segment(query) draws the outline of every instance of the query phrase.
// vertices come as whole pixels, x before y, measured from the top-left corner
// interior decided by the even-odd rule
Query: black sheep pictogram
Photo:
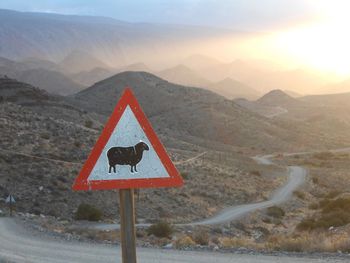
[[[109,163],[109,172],[110,174],[113,167],[113,172],[116,173],[116,165],[130,165],[131,169],[131,173],[136,172],[137,172],[136,166],[142,159],[143,155],[143,151],[148,151],[149,150],[149,146],[145,143],[144,142],[140,142],[134,146],[128,147],[113,147],[108,150],[107,155]]]

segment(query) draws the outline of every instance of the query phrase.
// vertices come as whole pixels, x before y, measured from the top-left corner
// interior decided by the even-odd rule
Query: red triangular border
[[[100,190],[117,189],[140,188],[150,188],[180,186],[184,184],[181,176],[170,159],[166,151],[153,129],[147,118],[143,112],[138,102],[130,88],[126,88],[124,91],[113,112],[91,152],[87,160],[83,166],[73,186],[73,190]],[[103,150],[125,110],[129,105],[136,118],[149,140],[158,156],[168,173],[170,177],[158,178],[136,179],[106,180],[95,180],[88,182],[87,180],[91,172],[99,158]]]

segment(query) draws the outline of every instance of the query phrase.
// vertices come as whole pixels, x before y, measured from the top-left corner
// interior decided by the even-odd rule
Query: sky
[[[258,59],[271,58],[289,65],[307,67],[329,73],[334,73],[341,76],[350,75],[350,55],[348,51],[350,44],[350,35],[348,34],[350,22],[350,17],[348,13],[350,9],[350,0],[344,0],[45,0],[0,0],[0,8],[24,11],[84,15],[104,16],[131,22],[140,22],[199,25],[226,28],[243,31],[257,32],[267,34],[262,38],[253,40],[242,45],[246,53],[251,53]]]
[[[311,21],[317,19],[320,14],[310,0],[230,0],[228,1],[222,0],[125,0],[36,0],[32,1],[24,0],[0,0],[0,8],[12,9],[23,11],[48,12],[70,14],[107,16],[122,20],[133,22],[140,22],[184,24],[200,25],[229,28],[241,30],[254,31],[269,31],[278,28]]]

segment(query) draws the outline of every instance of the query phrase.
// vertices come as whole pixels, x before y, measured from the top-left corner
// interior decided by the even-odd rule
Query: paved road
[[[16,223],[11,218],[0,218],[0,261],[5,260],[16,263],[93,263],[99,262],[108,263],[112,263],[121,262],[120,247],[77,242],[64,242],[59,240],[51,239],[48,237],[38,236],[25,230],[22,226]],[[241,255],[225,253],[209,252],[178,251],[174,250],[150,249],[138,248],[138,262],[143,263],[233,263],[301,263],[306,262],[311,263],[342,262],[346,262],[346,259],[317,259],[273,256],[251,255]]]

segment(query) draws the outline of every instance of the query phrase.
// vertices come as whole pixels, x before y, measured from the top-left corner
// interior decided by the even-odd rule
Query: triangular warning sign
[[[114,189],[140,188],[181,186],[183,183],[182,178],[172,162],[151,126],[130,88],[126,88],[101,134],[90,155],[81,170],[73,186],[73,190],[91,190]]]

